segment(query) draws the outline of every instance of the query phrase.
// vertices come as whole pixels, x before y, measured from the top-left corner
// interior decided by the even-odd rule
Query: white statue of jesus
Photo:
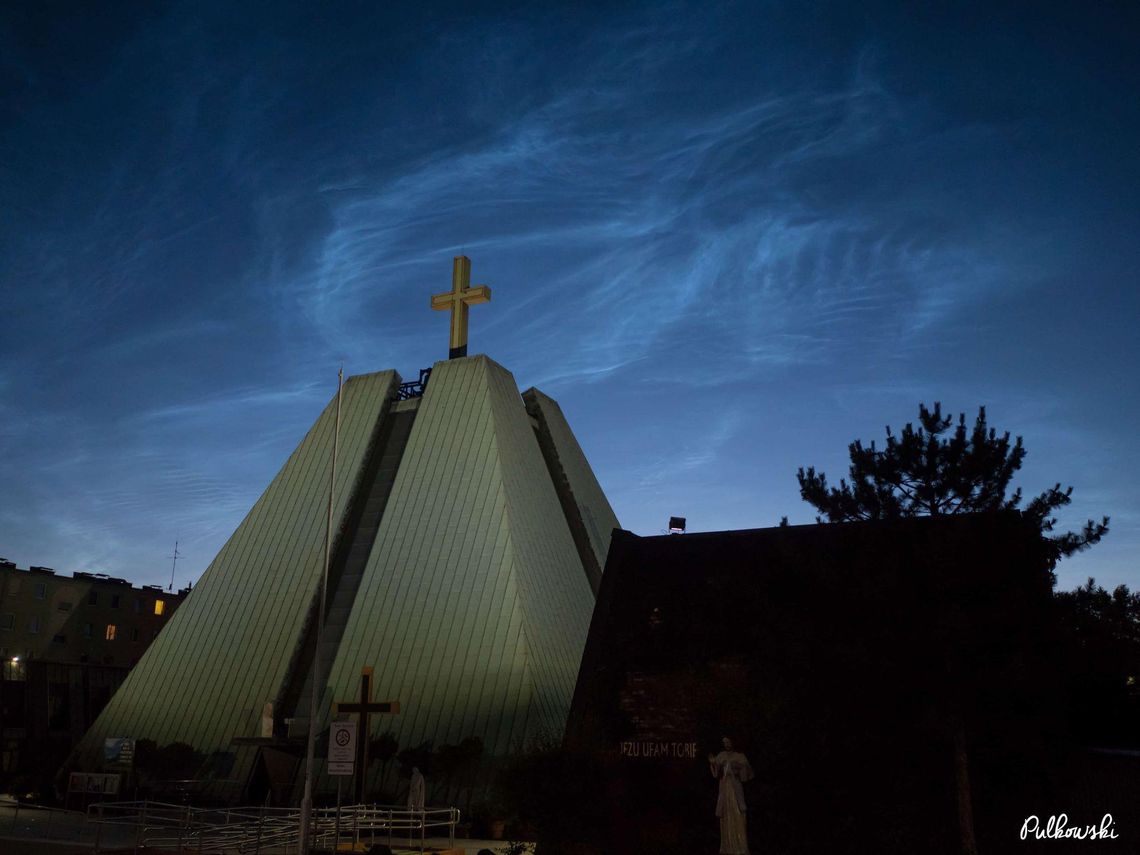
[[[408,802],[408,808],[414,810],[423,810],[425,803],[425,778],[417,767],[413,767],[411,771],[411,778],[409,787]]]
[[[711,775],[719,780],[719,790],[715,814],[720,820],[720,854],[725,855],[749,855],[746,830],[746,808],[742,784],[754,778],[753,771],[745,755],[733,750],[732,740],[725,736],[722,740],[723,750],[716,755],[708,754]]]

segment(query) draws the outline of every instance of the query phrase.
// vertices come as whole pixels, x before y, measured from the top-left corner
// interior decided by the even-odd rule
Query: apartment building
[[[19,568],[12,562],[0,558],[0,785],[22,792],[26,790],[45,791],[53,774],[190,591],[167,592],[159,586],[134,586],[128,581],[94,573],[58,574],[48,567]]]
[[[66,576],[44,567],[19,568],[12,562],[0,559],[0,659],[9,663],[41,659],[59,663],[85,663],[132,667],[190,591],[167,592],[159,586],[134,587],[128,581],[99,574],[78,572]]]

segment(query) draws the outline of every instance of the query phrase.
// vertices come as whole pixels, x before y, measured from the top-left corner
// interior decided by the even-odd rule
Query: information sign
[[[357,721],[335,721],[330,724],[328,754],[327,774],[335,776],[353,776],[355,763],[357,732]]]

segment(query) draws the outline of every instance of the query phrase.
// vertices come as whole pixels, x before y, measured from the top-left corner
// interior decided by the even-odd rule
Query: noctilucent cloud
[[[625,528],[655,535],[677,514],[698,531],[813,522],[815,512],[799,498],[795,469],[812,464],[839,480],[851,439],[880,439],[935,401],[1023,437],[1030,454],[1016,482],[1031,496],[1058,481],[1075,489],[1063,526],[1110,514],[1112,530],[1101,545],[1058,566],[1062,588],[1094,575],[1105,586],[1140,582],[1140,397],[1137,393],[1140,247],[1140,21],[1135,4],[982,4],[971,13],[910,3],[568,4],[561,10],[466,4],[106,3],[58,7],[26,1],[0,11],[0,556],[21,564],[122,575],[136,583],[169,584],[173,543],[180,542],[175,586],[197,579],[333,394],[340,363],[348,375],[395,367],[407,380],[447,353],[447,315],[429,310],[429,294],[449,288],[452,255],[472,257],[472,281],[492,286],[494,302],[471,309],[471,353],[485,353],[559,400]]]

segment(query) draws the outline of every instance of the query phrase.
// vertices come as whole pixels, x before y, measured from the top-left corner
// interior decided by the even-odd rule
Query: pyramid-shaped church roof
[[[395,370],[349,377],[222,549],[185,602],[124,682],[80,744],[75,761],[90,768],[108,736],[187,743],[207,755],[232,756],[231,781],[248,779],[258,744],[295,745],[307,732],[315,652],[325,678],[319,688],[318,725],[326,727],[334,703],[356,697],[362,668],[374,668],[375,696],[400,701],[400,714],[372,718],[371,736],[391,730],[401,747],[450,743],[477,736],[491,755],[508,753],[536,733],[562,733],[611,532],[619,524],[556,402],[534,388],[520,394],[511,373],[484,355],[467,357],[453,326],[451,357],[434,365],[425,384],[403,384]],[[325,622],[318,653],[317,638],[334,435],[337,449]],[[456,261],[457,294],[466,287],[462,257]]]

